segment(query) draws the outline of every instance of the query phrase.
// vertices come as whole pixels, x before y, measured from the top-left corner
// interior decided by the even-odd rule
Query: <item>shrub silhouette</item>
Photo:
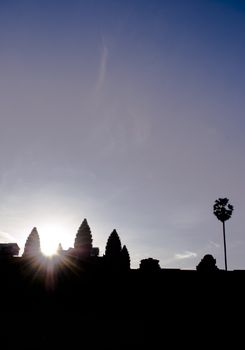
[[[159,271],[160,269],[159,260],[151,258],[146,258],[148,259],[142,259],[140,263],[140,270],[146,272],[152,272]]]
[[[211,271],[215,271],[219,270],[217,266],[216,265],[216,260],[212,255],[208,254],[206,254],[199,263],[196,267],[196,270],[199,271],[207,271],[207,272]]]

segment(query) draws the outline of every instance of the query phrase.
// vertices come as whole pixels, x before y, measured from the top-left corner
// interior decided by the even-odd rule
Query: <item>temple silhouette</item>
[[[130,256],[126,245],[122,246],[120,238],[115,228],[108,238],[105,250],[105,254],[102,256],[98,255],[100,251],[99,247],[93,247],[93,242],[91,230],[86,218],[84,219],[75,236],[74,247],[64,250],[59,242],[56,253],[50,257],[45,256],[41,250],[41,244],[39,234],[35,226],[27,238],[22,256],[18,257],[20,249],[17,243],[0,243],[0,261],[5,267],[14,262],[15,265],[24,263],[31,271],[33,265],[39,262],[40,268],[48,262],[52,268],[54,275],[59,269],[64,270],[71,265],[81,269],[85,272],[97,270],[107,272],[128,272],[131,270],[130,265]],[[159,264],[159,260],[149,257],[140,261],[139,268],[139,272],[152,273],[159,272],[162,270]],[[206,254],[196,267],[196,271],[207,271],[205,272],[220,271],[216,265],[216,261],[212,255]],[[179,269],[167,269],[170,271],[175,271]]]
[[[39,234],[35,226],[27,238],[22,256],[19,256],[19,248],[17,243],[0,243],[0,289],[1,311],[5,318],[10,318],[12,323],[16,317],[20,320],[14,328],[17,337],[11,338],[11,348],[17,348],[22,341],[25,349],[52,349],[61,347],[95,349],[129,349],[132,345],[134,349],[141,349],[146,346],[150,349],[157,347],[162,338],[163,328],[165,332],[165,341],[175,341],[170,335],[173,330],[183,337],[188,337],[189,327],[198,334],[203,334],[202,321],[207,318],[207,326],[210,330],[205,336],[206,340],[211,341],[211,336],[215,336],[216,323],[223,324],[227,312],[233,315],[233,320],[238,309],[241,314],[244,310],[244,290],[243,283],[245,276],[245,270],[227,271],[217,268],[215,258],[209,254],[204,256],[194,270],[169,269],[161,268],[158,260],[150,257],[141,260],[138,269],[131,269],[130,264],[130,255],[126,246],[122,244],[116,229],[109,235],[104,254],[100,256],[98,247],[93,247],[92,233],[86,219],[84,219],[76,234],[73,246],[65,251],[60,243],[56,255],[49,257],[42,255]],[[4,326],[7,341],[11,336],[12,328]],[[22,332],[28,324],[28,341]],[[82,343],[84,347],[77,347],[78,333]]]

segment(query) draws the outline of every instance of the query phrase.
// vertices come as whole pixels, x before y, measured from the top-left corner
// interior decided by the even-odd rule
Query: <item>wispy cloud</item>
[[[210,245],[214,246],[216,248],[220,248],[221,245],[211,240],[209,241]]]
[[[189,251],[186,251],[182,253],[177,253],[174,255],[175,259],[179,259],[178,260],[182,259],[186,259],[193,258],[197,257],[197,253]]]
[[[96,92],[98,92],[103,86],[105,81],[107,69],[108,57],[109,52],[108,49],[103,40],[103,44],[102,51],[101,55],[99,68],[99,72],[96,84]]]
[[[169,258],[165,259],[166,258],[161,259],[161,266],[170,267],[171,265],[171,267],[176,264],[176,261],[190,259],[195,258],[199,255],[197,253],[189,251],[185,251],[182,253],[177,253],[173,255]],[[187,266],[185,268],[190,268],[192,267]],[[184,268],[182,265],[182,267],[180,268]]]
[[[17,240],[10,234],[6,232],[2,231],[0,231],[0,241],[5,243],[14,242]]]

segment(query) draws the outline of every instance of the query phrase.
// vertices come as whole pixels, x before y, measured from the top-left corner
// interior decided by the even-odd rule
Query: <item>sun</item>
[[[47,256],[51,256],[57,254],[57,250],[59,243],[61,243],[63,247],[67,242],[67,233],[64,228],[60,224],[52,223],[49,223],[39,226],[39,230],[41,245],[41,250],[43,254]]]

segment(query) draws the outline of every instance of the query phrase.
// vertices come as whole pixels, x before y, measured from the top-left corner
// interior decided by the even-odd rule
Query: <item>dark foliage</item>
[[[140,263],[140,270],[143,271],[148,272],[152,272],[159,271],[160,269],[159,260],[151,258],[146,258],[148,259],[142,259]]]
[[[217,266],[216,265],[216,260],[212,255],[208,254],[206,255],[205,255],[196,267],[197,271],[204,271],[206,272],[217,271],[219,270]]]
[[[223,226],[223,230],[224,248],[225,268],[226,272],[227,270],[227,261],[226,242],[225,225],[225,221],[226,221],[231,218],[231,217],[233,210],[233,206],[229,204],[229,199],[227,198],[219,198],[219,199],[215,201],[215,203],[213,207],[213,212],[217,219],[222,222]]]
[[[215,201],[215,203],[213,207],[213,212],[214,214],[217,218],[219,220],[222,222],[224,222],[231,218],[232,213],[234,208],[233,207],[230,203],[229,205],[229,199],[227,198],[219,198],[219,199]]]

